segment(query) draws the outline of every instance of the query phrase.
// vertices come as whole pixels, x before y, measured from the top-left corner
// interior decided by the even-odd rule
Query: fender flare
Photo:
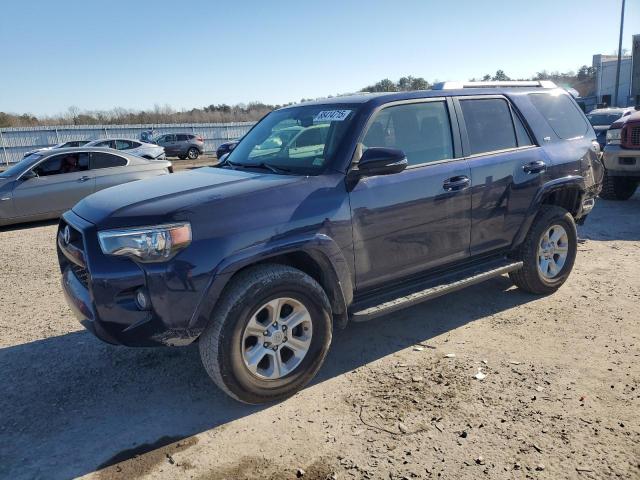
[[[327,292],[331,302],[334,314],[340,315],[340,326],[344,326],[344,321],[347,317],[347,306],[353,301],[353,284],[349,266],[341,250],[332,238],[324,234],[317,234],[295,236],[259,244],[238,251],[222,260],[215,268],[191,319],[188,329],[193,332],[201,332],[207,325],[210,315],[218,301],[224,289],[233,275],[243,268],[285,254],[301,252],[306,253],[318,263],[331,290]]]
[[[582,207],[582,200],[586,191],[584,176],[573,175],[552,180],[544,184],[537,190],[525,216],[525,218],[518,231],[512,244],[513,250],[523,242],[531,227],[545,198],[553,192],[565,189],[577,189],[579,192],[579,214]]]

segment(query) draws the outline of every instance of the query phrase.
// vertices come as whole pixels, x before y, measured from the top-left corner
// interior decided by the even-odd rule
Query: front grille
[[[630,146],[635,147],[640,147],[640,125],[635,126],[631,127],[629,135],[629,140]]]
[[[73,263],[70,263],[71,268],[75,276],[78,280],[84,287],[88,289],[89,273],[86,268],[77,265]]]
[[[72,260],[61,253],[60,256],[61,268],[63,272],[67,265],[72,271],[74,275],[85,288],[88,288],[90,277],[89,272],[85,265],[84,248],[84,243],[81,231],[68,223],[64,219],[60,221],[59,230],[59,248],[62,248],[67,254],[75,260]],[[65,230],[68,226],[69,232],[65,239]]]

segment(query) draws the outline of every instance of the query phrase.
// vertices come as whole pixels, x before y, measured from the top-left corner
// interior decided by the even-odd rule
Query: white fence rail
[[[0,163],[8,164],[16,162],[23,158],[24,153],[33,149],[45,147],[72,140],[91,140],[103,138],[117,138],[140,139],[140,134],[144,131],[153,130],[155,136],[166,133],[191,133],[201,135],[205,142],[205,153],[214,152],[221,143],[241,137],[250,129],[254,122],[237,122],[233,123],[168,124],[141,125],[85,125],[0,128]]]

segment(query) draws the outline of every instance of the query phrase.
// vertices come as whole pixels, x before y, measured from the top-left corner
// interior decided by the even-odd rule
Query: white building
[[[617,55],[606,55],[598,54],[593,56],[593,66],[596,72],[596,94],[598,103],[605,103],[609,106],[628,106],[633,105],[635,101],[631,94],[631,89],[633,58],[631,55],[623,56],[621,60],[618,94],[618,101],[614,102],[616,79],[617,59]]]

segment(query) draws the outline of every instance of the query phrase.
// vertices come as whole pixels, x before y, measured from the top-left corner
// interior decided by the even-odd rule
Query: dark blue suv
[[[216,384],[234,398],[251,404],[288,397],[308,383],[320,368],[330,346],[333,327],[377,317],[498,275],[508,274],[519,288],[535,294],[548,294],[561,287],[571,272],[577,251],[576,224],[584,221],[599,191],[603,173],[595,132],[569,93],[542,82],[442,84],[429,91],[354,95],[301,104],[275,110],[256,125],[218,166],[114,187],[86,197],[61,219],[57,240],[64,292],[72,309],[88,329],[107,342],[129,346],[186,345],[198,340],[203,364]]]

